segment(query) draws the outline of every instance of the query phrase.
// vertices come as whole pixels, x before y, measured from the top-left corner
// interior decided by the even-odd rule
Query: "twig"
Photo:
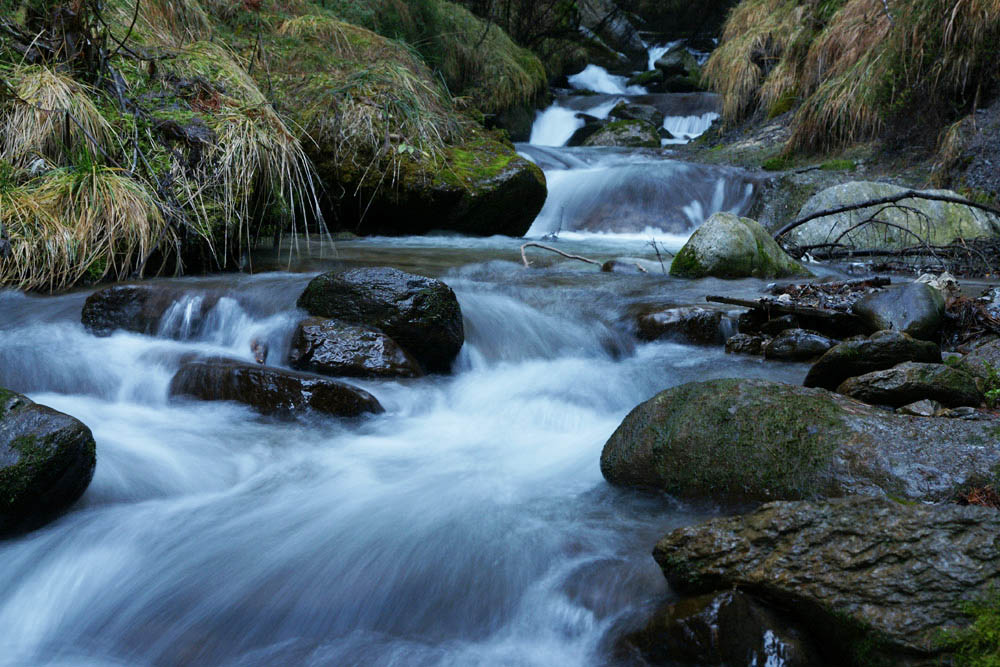
[[[525,267],[532,266],[526,256],[526,248],[531,247],[535,247],[550,251],[558,254],[569,259],[573,259],[600,266],[603,264],[599,261],[577,255],[570,254],[549,246],[533,242],[529,242],[521,245],[521,256]]]

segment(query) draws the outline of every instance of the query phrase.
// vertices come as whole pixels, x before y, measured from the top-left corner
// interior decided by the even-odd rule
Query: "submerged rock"
[[[905,362],[890,369],[877,371],[845,380],[836,390],[840,393],[871,404],[899,407],[925,399],[936,401],[948,407],[977,406],[982,402],[983,397],[974,378],[965,371],[942,364]]]
[[[606,124],[586,138],[583,142],[583,146],[639,147],[656,148],[660,147],[660,138],[656,127],[645,120],[616,120]]]
[[[390,338],[380,331],[371,327],[345,324],[337,321],[320,318],[310,318],[299,323],[292,340],[288,363],[294,368],[337,376],[370,377],[415,377],[422,374],[419,364]]]
[[[346,323],[375,327],[385,333],[415,358],[428,372],[447,372],[465,340],[461,309],[454,293],[444,282],[386,267],[372,267],[323,274],[313,279],[298,300],[298,306],[314,316],[339,320]]]
[[[996,236],[1000,230],[1000,219],[988,213],[959,204],[910,198],[900,203],[913,210],[889,208],[879,213],[878,218],[895,226],[867,225],[848,231],[873,215],[882,207],[871,207],[820,218],[795,228],[788,233],[788,240],[800,246],[828,243],[844,234],[837,243],[860,249],[896,249],[919,244],[918,238],[935,245],[947,245],[956,238],[975,238],[985,236]],[[906,188],[886,183],[855,181],[828,187],[809,198],[798,213],[800,218],[822,211],[888,197],[904,192]],[[931,190],[926,192],[959,198],[957,193],[946,190]]]
[[[625,643],[637,649],[644,658],[654,664],[694,663],[700,665],[780,665],[784,667],[813,667],[823,663],[805,633],[788,620],[750,596],[736,589],[689,598],[666,606],[657,611],[644,628],[625,637]]]
[[[634,408],[605,444],[601,457],[601,472],[611,484],[659,489],[680,496],[744,501],[846,496],[854,494],[881,495],[918,500],[949,500],[958,487],[1000,463],[1000,430],[996,421],[926,420],[894,414],[826,391],[755,379],[722,379],[674,386]]]
[[[780,502],[767,504],[753,514],[712,520],[674,531],[658,542],[653,554],[674,589],[689,594],[733,588],[749,590],[795,612],[808,626],[823,634],[823,648],[834,664],[900,664],[929,664],[939,653],[940,631],[965,625],[970,621],[960,613],[962,601],[993,593],[1000,580],[1000,553],[996,548],[1000,514],[992,508],[906,504],[882,498],[850,498],[825,502]]]
[[[800,265],[787,255],[758,223],[748,218],[742,218],[726,211],[713,215],[698,228],[673,259],[670,268],[670,275],[691,278],[699,278],[709,276],[732,278],[753,276],[760,277],[781,277],[803,275],[810,275],[809,271]]]
[[[96,463],[96,446],[90,429],[77,419],[43,405],[39,405],[21,395],[0,388],[0,536],[40,526],[67,508],[83,494],[92,480]]]
[[[96,291],[88,297],[82,309],[81,322],[87,330],[97,336],[110,336],[116,329],[144,334],[156,334],[165,313],[187,293],[180,290],[150,285],[117,285]],[[192,302],[192,318],[200,321],[218,301],[218,295],[209,293]]]
[[[939,347],[933,342],[918,340],[898,331],[880,331],[864,339],[844,341],[829,350],[812,366],[803,383],[807,387],[820,387],[832,390],[836,389],[844,380],[876,371],[888,369],[903,362],[910,361],[930,363],[941,363],[941,355]]]
[[[348,384],[319,376],[258,365],[225,358],[210,358],[189,361],[183,364],[171,381],[169,392],[172,396],[186,396],[209,401],[219,400],[240,402],[249,405],[262,414],[286,416],[309,410],[340,417],[356,417],[365,414],[376,414],[384,411],[379,402],[368,392]]]
[[[899,330],[921,340],[937,340],[945,313],[945,303],[940,291],[925,283],[914,282],[890,287],[884,291],[872,293],[855,302],[851,309],[873,330]]]
[[[801,329],[786,329],[765,345],[763,351],[765,358],[795,361],[804,361],[818,357],[835,345],[835,341],[817,333]]]
[[[638,317],[638,338],[645,340],[654,340],[662,337],[675,336],[697,343],[712,344],[720,342],[722,338],[720,327],[723,312],[697,307],[681,307],[643,314]]]

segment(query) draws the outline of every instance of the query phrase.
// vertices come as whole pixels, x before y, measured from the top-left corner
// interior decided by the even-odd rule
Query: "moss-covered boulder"
[[[586,146],[639,147],[656,148],[660,146],[660,139],[657,127],[648,121],[635,119],[624,119],[610,122],[605,124],[585,140],[582,145]]]
[[[34,402],[21,395],[0,388],[0,536],[37,527],[66,509],[82,495],[92,480],[96,463],[96,446],[90,429],[75,418]]]
[[[928,398],[949,407],[978,406],[984,398],[973,376],[960,369],[941,364],[905,362],[890,369],[877,371],[845,380],[837,389],[838,393],[872,404],[899,407]]]
[[[670,274],[677,277],[696,278],[711,276],[726,278],[807,276],[811,273],[785,253],[762,227],[756,221],[726,212],[721,212],[713,215],[698,228],[677,254],[671,263]]]
[[[444,282],[386,267],[372,267],[323,274],[313,279],[299,298],[297,305],[314,316],[339,320],[343,322],[377,328],[389,336],[430,372],[447,372],[465,340],[461,309],[454,293]]]
[[[804,381],[805,387],[821,387],[832,391],[847,379],[890,368],[907,361],[937,364],[941,362],[940,348],[933,342],[915,339],[899,331],[880,331],[866,338],[845,341],[828,350],[810,369]]]
[[[751,514],[715,519],[671,532],[656,544],[654,556],[674,590],[688,594],[734,589],[752,591],[783,608],[792,610],[818,640],[830,665],[954,665],[941,632],[968,626],[972,619],[961,613],[964,602],[995,595],[1000,579],[1000,554],[996,547],[1000,515],[994,508],[905,503],[879,498],[849,498],[824,502],[770,502]]]
[[[920,199],[909,199],[901,202],[901,208],[869,207],[819,218],[791,230],[788,234],[788,240],[800,246],[823,244],[838,239],[838,243],[857,249],[896,249],[917,244],[922,240],[937,245],[947,245],[957,238],[993,237],[1000,233],[1000,217],[960,204]],[[906,188],[886,183],[855,181],[826,188],[809,198],[798,213],[800,218],[822,211],[888,197],[904,192]],[[877,218],[892,226],[873,224],[858,226],[862,222],[877,214]],[[945,190],[930,190],[929,193],[958,197],[957,193]]]
[[[659,489],[680,496],[744,501],[846,496],[854,494],[881,495],[919,500],[948,500],[961,485],[1000,464],[1000,421],[930,420],[893,414],[826,391],[754,379],[722,379],[681,385],[667,390],[634,408],[605,444],[601,458],[601,473],[612,484]]]

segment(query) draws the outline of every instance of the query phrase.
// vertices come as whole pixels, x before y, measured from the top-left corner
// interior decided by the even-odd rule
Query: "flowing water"
[[[713,291],[748,296],[761,288],[759,281],[690,283],[659,274],[611,275],[540,251],[531,270],[521,267],[517,239],[423,238],[353,240],[339,245],[339,259],[300,261],[292,271],[161,281],[181,293],[156,337],[121,332],[103,339],[88,335],[79,323],[86,292],[47,298],[0,292],[0,384],[77,417],[92,428],[98,445],[98,464],[92,486],[72,510],[45,528],[0,544],[0,665],[575,665],[620,663],[612,648],[617,633],[672,596],[649,553],[664,532],[718,512],[718,508],[608,487],[598,470],[601,447],[629,410],[658,391],[686,381],[725,376],[762,376],[799,382],[805,367],[724,355],[723,350],[669,342],[637,343],[631,331],[634,314],[640,306],[694,303]],[[183,358],[193,353],[250,358],[250,340],[267,340],[278,367],[300,313],[293,304],[316,271],[360,265],[389,265],[444,279],[456,291],[465,317],[466,341],[452,375],[406,380],[357,381],[386,407],[385,414],[352,423],[314,416],[286,422],[261,417],[241,405],[168,399],[167,384]],[[565,222],[560,248],[603,258],[627,255],[656,260],[642,231],[654,228],[677,244],[712,211],[748,206],[753,183],[735,170],[709,170],[648,155],[523,147],[545,169],[553,193],[532,234],[550,233],[557,215]],[[612,234],[577,221],[606,198],[621,206],[638,196],[653,224],[622,208],[634,234]],[[203,320],[197,306],[208,291],[225,294]]]

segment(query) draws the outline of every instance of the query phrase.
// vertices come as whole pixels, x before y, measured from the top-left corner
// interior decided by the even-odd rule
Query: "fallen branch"
[[[550,251],[558,254],[569,259],[573,259],[600,266],[603,264],[596,260],[577,255],[567,253],[553,247],[533,242],[529,242],[521,245],[521,256],[525,267],[529,267],[532,265],[527,258],[525,252],[527,247],[535,247]]]

